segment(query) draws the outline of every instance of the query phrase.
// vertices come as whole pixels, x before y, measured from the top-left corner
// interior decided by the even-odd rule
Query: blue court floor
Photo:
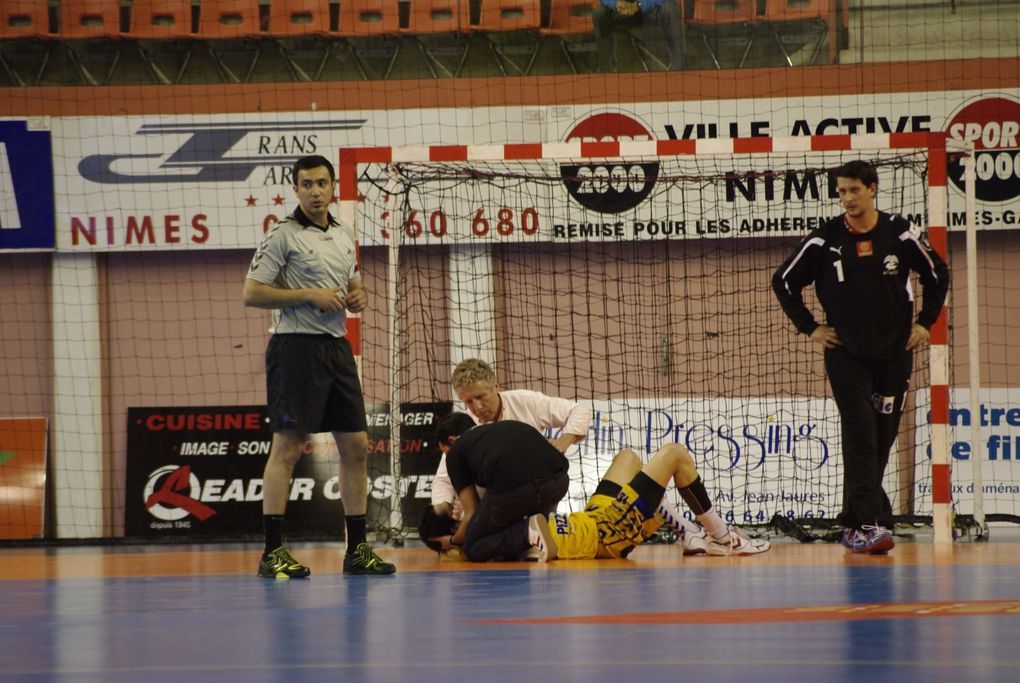
[[[900,543],[888,558],[850,556],[834,545],[777,544],[768,555],[745,558],[682,558],[678,546],[642,546],[629,561],[470,565],[440,563],[425,549],[379,549],[382,556],[398,563],[398,574],[388,577],[341,577],[338,546],[294,547],[295,556],[314,570],[309,580],[275,581],[255,577],[256,548],[0,549],[0,681],[344,681],[475,681],[479,682],[724,681],[1020,681],[1020,544],[994,542],[937,548],[926,542]]]

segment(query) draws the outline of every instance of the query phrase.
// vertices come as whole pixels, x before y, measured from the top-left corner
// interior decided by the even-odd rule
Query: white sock
[[[713,508],[706,512],[697,516],[698,520],[708,531],[715,539],[720,539],[726,536],[729,532],[729,527],[715,511]]]
[[[664,519],[665,523],[678,533],[683,534],[688,532],[696,534],[701,530],[698,525],[682,516],[672,507],[662,503],[658,507],[656,512]]]

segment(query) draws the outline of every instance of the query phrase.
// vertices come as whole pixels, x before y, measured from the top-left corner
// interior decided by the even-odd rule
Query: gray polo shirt
[[[299,208],[269,229],[252,260],[247,277],[267,285],[290,289],[340,287],[339,297],[346,296],[350,282],[361,281],[361,274],[357,264],[354,233],[351,228],[328,216],[329,227],[325,230],[311,223]],[[346,311],[323,312],[310,304],[273,310],[271,334],[327,334],[337,337],[346,336]]]

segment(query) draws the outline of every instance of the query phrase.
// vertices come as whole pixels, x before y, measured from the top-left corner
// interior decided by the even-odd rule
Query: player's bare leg
[[[265,548],[260,562],[258,574],[263,577],[280,579],[303,578],[310,575],[310,570],[293,559],[284,544],[286,536],[285,515],[293,470],[303,453],[307,435],[291,430],[286,430],[274,433],[270,451],[263,473],[263,519],[265,535]]]
[[[706,542],[704,552],[710,555],[738,555],[755,554],[767,551],[771,545],[764,539],[749,539],[743,536],[734,528],[729,527],[713,508],[711,502],[693,459],[685,448],[678,444],[669,444],[658,451],[641,471],[665,487],[671,479],[685,502],[711,537]]]

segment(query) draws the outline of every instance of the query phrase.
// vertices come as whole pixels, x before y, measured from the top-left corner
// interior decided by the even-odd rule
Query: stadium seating
[[[589,33],[593,32],[592,15],[597,0],[550,0],[550,6],[548,23],[542,29],[543,33],[558,34],[566,34]]]
[[[201,0],[198,25],[196,35],[201,38],[209,40],[260,36],[262,30],[258,0]]]
[[[541,26],[541,12],[539,0],[481,0],[480,12],[477,23],[469,24],[469,30],[492,33],[521,30],[538,30]]]
[[[0,39],[39,38],[45,38],[53,35],[49,29],[49,16],[47,4],[38,0],[4,0],[0,5]]]
[[[476,14],[472,11],[466,31],[475,36],[494,57],[499,70],[505,75],[513,72],[519,74],[529,73],[539,46],[538,32],[541,27],[541,0],[480,0],[480,6]]]
[[[65,39],[108,38],[122,37],[121,22],[121,5],[119,0],[60,0],[60,19],[58,27],[58,34]]]
[[[338,33],[346,37],[396,35],[400,32],[400,25],[398,0],[344,0],[340,5],[339,25]]]
[[[410,0],[406,26],[401,28],[401,32],[410,37],[422,54],[429,69],[434,77],[442,76],[446,77],[455,76],[460,72],[467,54],[467,42],[463,35],[468,19],[468,9],[462,0]]]
[[[270,6],[267,33],[273,39],[293,79],[301,81],[314,81],[319,79],[334,48],[333,33],[331,29],[331,9],[329,0],[273,0]]]
[[[275,36],[289,36],[294,37],[320,35],[326,35],[330,33],[330,9],[328,0],[272,0],[269,13],[268,32]]]
[[[192,4],[190,0],[133,0],[127,34],[134,38],[150,40],[185,39],[192,35]]]
[[[46,3],[38,0],[3,0],[0,4],[0,74],[5,75],[10,83],[20,86],[38,84],[50,61],[50,55],[56,41],[47,40],[55,36],[50,31],[49,11]]]
[[[368,78],[374,73],[384,78],[388,78],[399,54],[400,44],[396,38],[400,33],[400,13],[398,0],[344,0],[340,5],[338,34],[348,39],[356,65],[364,78]]]
[[[693,12],[687,22],[687,29],[701,38],[707,53],[716,69],[722,68],[719,46],[723,42],[732,43],[737,47],[740,54],[738,63],[733,66],[743,66],[749,54],[754,38],[754,26],[757,20],[757,0],[695,0]],[[681,6],[683,16],[687,15]]]
[[[60,48],[77,71],[82,82],[91,85],[104,85],[110,83],[120,60],[124,34],[122,30],[122,9],[119,0],[61,0],[59,8],[58,36],[62,41]]]
[[[574,52],[583,50],[594,53],[598,49],[593,37],[592,13],[597,0],[550,0],[548,19],[540,30],[543,35],[556,37],[566,61],[574,73],[578,72]]]
[[[597,51],[591,15],[599,0],[0,0],[0,81],[16,85],[278,81],[362,78],[369,80],[399,74],[408,78],[591,72]],[[839,50],[849,43],[849,0],[678,0],[684,29],[684,69],[795,66],[838,62]],[[624,27],[634,49],[628,55],[637,71],[657,70],[645,55],[659,56],[652,37]]]
[[[466,24],[466,10],[462,12],[462,0],[412,0],[409,4],[408,23],[403,32],[411,34],[457,33],[463,29],[462,24]]]
[[[193,45],[191,40],[192,34],[193,5],[190,0],[133,0],[126,36],[137,41],[138,53],[158,83],[171,84],[178,83],[190,61]]]
[[[258,0],[201,0],[199,12],[199,18],[195,37],[202,40],[217,68],[227,82],[248,82],[261,53],[261,41],[255,40],[264,36],[263,28]]]
[[[765,8],[763,18],[788,66],[792,66],[793,62],[787,46],[782,37],[786,25],[795,24],[806,27],[816,35],[813,50],[808,62],[814,64],[822,46],[828,37],[828,62],[834,63],[838,47],[838,27],[836,17],[836,0],[765,0]]]

